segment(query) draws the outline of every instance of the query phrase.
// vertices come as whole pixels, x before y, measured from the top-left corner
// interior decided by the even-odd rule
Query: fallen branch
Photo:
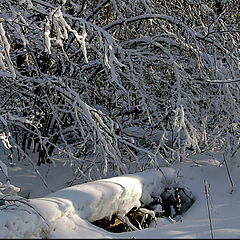
[[[117,218],[124,223],[130,228],[134,231],[140,230],[138,228],[136,227],[130,222],[128,217],[126,216],[120,215],[122,214],[117,214]]]

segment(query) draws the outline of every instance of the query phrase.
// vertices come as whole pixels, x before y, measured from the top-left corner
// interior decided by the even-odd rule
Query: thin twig
[[[210,212],[209,201],[209,185],[206,180],[204,180],[205,188],[205,192],[207,203],[208,214],[210,229],[211,237],[213,240],[213,233],[212,224]]]
[[[234,190],[234,187],[232,179],[230,173],[227,163],[226,158],[225,160],[225,155],[223,154],[225,164],[227,171],[228,176],[231,184],[232,188],[230,192],[230,194],[232,194]]]

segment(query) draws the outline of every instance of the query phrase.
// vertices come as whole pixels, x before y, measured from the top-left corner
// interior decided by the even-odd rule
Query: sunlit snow
[[[0,213],[0,238],[7,238],[39,237],[58,238],[163,238],[210,238],[209,216],[207,210],[206,197],[204,191],[204,181],[208,181],[210,188],[210,199],[211,205],[210,209],[212,224],[214,238],[238,238],[240,234],[239,224],[240,220],[239,200],[240,198],[238,189],[239,185],[238,165],[236,164],[231,170],[236,190],[231,194],[231,187],[225,167],[220,167],[217,165],[201,165],[203,159],[195,162],[175,165],[171,168],[164,167],[159,170],[147,170],[142,172],[90,182],[61,189],[43,197],[31,198],[25,204],[19,203],[23,200],[16,196],[16,200],[15,205],[2,206]],[[165,187],[176,184],[187,188],[191,190],[195,198],[195,202],[192,206],[183,216],[182,221],[172,222],[162,218],[158,218],[157,225],[152,225],[147,229],[129,232],[119,233],[112,233],[91,224],[90,222],[107,216],[111,217],[114,213],[125,214],[134,207],[139,207],[143,201],[145,203],[151,202],[151,195],[156,195],[161,193]],[[10,172],[14,170],[14,166],[10,168]],[[39,186],[32,186],[33,189]],[[21,185],[25,185],[22,181]]]

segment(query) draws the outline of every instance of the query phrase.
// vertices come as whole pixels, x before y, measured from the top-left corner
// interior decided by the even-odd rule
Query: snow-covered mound
[[[149,204],[152,200],[151,196],[159,196],[165,189],[176,181],[176,175],[174,169],[170,168],[161,168],[161,171],[153,170],[147,170],[143,172],[105,179],[78,185],[62,189],[45,197],[32,199],[27,202],[23,203],[23,200],[16,198],[15,204],[2,206],[0,213],[0,238],[7,238],[50,237],[59,236],[60,232],[64,238],[64,230],[68,229],[68,234],[77,227],[81,228],[83,237],[85,231],[92,233],[91,237],[102,237],[111,236],[111,234],[89,223],[93,221],[98,220],[104,217],[110,217],[114,214],[124,215],[134,207],[139,207],[141,203]]]

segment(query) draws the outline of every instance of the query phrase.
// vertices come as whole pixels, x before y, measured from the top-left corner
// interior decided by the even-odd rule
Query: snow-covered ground
[[[205,183],[209,183],[210,214],[213,233],[213,238],[240,238],[240,210],[239,206],[240,200],[240,170],[238,161],[229,166],[234,188],[233,193],[225,165],[219,167],[220,156],[219,161],[212,159],[211,161],[205,157],[201,160],[177,164],[169,168],[161,168],[161,171],[149,169],[143,172],[105,179],[63,188],[71,178],[71,170],[68,166],[55,168],[42,166],[41,172],[49,184],[47,189],[37,175],[32,171],[30,166],[24,166],[19,162],[13,167],[8,166],[8,173],[12,184],[21,188],[21,194],[29,196],[29,201],[24,203],[21,198],[15,197],[16,201],[14,205],[2,206],[0,210],[0,238],[7,238],[39,237],[50,238],[174,238],[211,238],[210,225],[205,190]],[[134,207],[139,207],[142,202],[147,203],[151,201],[151,195],[159,195],[168,185],[177,185],[189,189],[193,194],[195,201],[191,208],[183,216],[182,221],[172,222],[159,218],[155,227],[130,232],[118,233],[111,233],[92,224],[90,222],[115,213],[123,215]],[[1,176],[0,181],[4,182],[5,177]]]

